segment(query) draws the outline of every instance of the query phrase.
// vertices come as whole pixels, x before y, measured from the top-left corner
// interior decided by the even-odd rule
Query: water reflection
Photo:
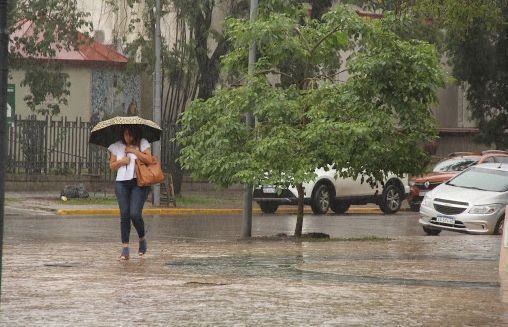
[[[221,275],[230,278],[235,277],[239,278],[250,277],[284,278],[311,281],[322,281],[338,283],[356,283],[423,286],[461,288],[499,288],[499,282],[478,281],[421,279],[381,276],[352,275],[337,273],[306,270],[300,267],[305,261],[303,255],[298,256],[287,256],[283,257],[265,256],[232,256],[208,258],[192,258],[174,261],[166,263],[166,266],[183,272],[204,275]],[[326,258],[320,257],[307,257],[306,259],[310,261],[320,262],[326,260],[331,261],[342,260],[342,257],[327,256]]]

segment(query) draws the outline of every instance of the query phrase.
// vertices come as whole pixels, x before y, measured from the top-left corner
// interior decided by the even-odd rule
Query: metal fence
[[[8,150],[7,173],[22,174],[87,175],[110,181],[114,175],[109,168],[108,160],[109,156],[108,152],[105,148],[88,143],[92,123],[78,118],[69,121],[66,116],[56,120],[48,116],[41,120],[34,116],[23,119],[18,115],[13,123],[8,126]],[[161,163],[167,170],[179,152],[176,146],[172,141],[178,128],[175,124],[167,124],[163,129],[161,141]]]

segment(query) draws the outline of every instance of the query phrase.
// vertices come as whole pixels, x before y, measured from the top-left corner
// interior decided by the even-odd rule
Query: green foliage
[[[435,124],[429,106],[435,102],[434,90],[443,84],[443,76],[435,49],[425,42],[403,40],[394,33],[388,22],[375,22],[363,19],[346,7],[338,6],[335,10],[326,14],[319,20],[310,20],[302,26],[300,14],[268,13],[253,23],[245,20],[231,19],[227,21],[227,35],[234,49],[223,59],[226,70],[241,75],[240,86],[217,90],[214,96],[205,101],[194,101],[181,118],[182,130],[177,137],[182,146],[180,162],[196,176],[225,186],[237,183],[272,184],[282,187],[299,184],[314,179],[314,168],[335,164],[341,176],[359,176],[371,182],[380,181],[388,172],[403,173],[417,173],[423,170],[428,159],[420,145],[436,137]],[[253,38],[258,46],[258,61],[253,77],[247,77],[246,53]],[[258,122],[251,131],[242,120],[243,113],[252,113]],[[287,76],[290,83],[277,83],[274,76]],[[286,64],[291,61],[300,63],[298,72]],[[339,80],[345,66],[349,76],[344,82]]]
[[[69,94],[70,83],[67,74],[61,72],[61,68],[57,63],[50,61],[32,60],[39,57],[53,58],[59,50],[70,50],[76,48],[83,40],[79,38],[77,31],[91,29],[91,25],[88,21],[89,14],[79,11],[76,1],[40,0],[17,0],[9,2],[8,24],[10,36],[10,64],[12,68],[22,70],[26,73],[22,82],[22,86],[28,86],[31,93],[24,98],[30,109],[37,113],[52,114],[58,114],[62,105],[66,105]],[[29,24],[34,32],[15,36],[15,32],[21,29],[25,24]]]
[[[54,115],[60,113],[60,105],[67,105],[67,98],[70,94],[69,89],[71,85],[67,74],[61,72],[59,64],[49,63],[42,66],[36,62],[27,61],[22,63],[22,67],[25,72],[25,77],[20,86],[28,86],[31,92],[24,97],[25,102],[30,109],[37,114]]]
[[[453,72],[456,78],[465,84],[467,97],[472,116],[479,124],[480,134],[477,140],[489,146],[493,145],[502,149],[508,148],[508,138],[504,131],[508,128],[508,64],[507,60],[508,38],[508,27],[506,20],[508,13],[508,2],[504,0],[499,0],[496,9],[491,12],[502,12],[496,24],[489,18],[491,13],[486,16],[474,17],[467,26],[462,29],[451,29],[448,36],[448,47],[453,67]]]
[[[436,44],[440,50],[448,56],[450,64],[453,68],[453,75],[465,88],[470,111],[473,119],[477,122],[480,129],[480,134],[477,140],[489,146],[493,145],[499,148],[508,148],[508,140],[504,132],[508,127],[508,70],[506,50],[508,46],[506,20],[508,13],[508,0],[475,0],[467,1],[445,0],[349,0],[348,2],[357,4],[366,10],[381,12],[392,10],[396,12],[398,16],[409,16],[414,24],[396,24],[395,32],[403,37],[409,36]],[[424,23],[418,25],[419,21]]]
[[[180,100],[169,99],[164,105],[163,111],[169,112],[163,116],[175,117],[183,110],[188,98],[209,98],[219,79],[219,59],[226,52],[228,45],[221,32],[216,30],[212,26],[212,15],[215,8],[221,7],[227,15],[238,16],[247,14],[248,0],[235,1],[225,0],[161,0],[162,17],[169,13],[175,16],[174,24],[171,24],[169,34],[175,37],[171,41],[162,39],[162,64],[164,80],[170,81],[172,87],[176,88],[177,92],[172,92],[163,98],[167,99],[174,97]],[[124,38],[126,44],[125,51],[135,64],[133,68],[137,69],[141,68],[151,74],[154,68],[154,31],[155,19],[153,11],[155,0],[128,0],[131,17],[128,26],[128,31],[137,35],[134,41],[129,42]],[[108,3],[113,10],[120,10],[115,0],[109,0]],[[143,3],[143,10],[135,11],[133,6]],[[136,26],[139,22],[143,23],[141,29],[137,30]],[[143,65],[138,65],[139,54]],[[162,35],[168,34],[162,29]]]
[[[502,18],[501,14],[500,5],[504,0],[470,0],[466,1],[446,0],[420,0],[415,2],[414,11],[432,19],[435,24],[442,28],[445,28],[453,33],[457,33],[457,37],[465,36],[463,32],[475,21],[480,20],[490,29],[494,27]]]

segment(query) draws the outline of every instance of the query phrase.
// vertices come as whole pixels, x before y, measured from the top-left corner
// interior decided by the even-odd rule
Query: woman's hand
[[[129,145],[130,146],[126,146],[125,151],[127,153],[131,153],[135,154],[140,151],[138,147]]]
[[[123,157],[123,158],[118,160],[118,161],[120,166],[124,166],[129,165],[130,161],[130,158],[126,156],[127,157]]]
[[[128,157],[127,156],[117,160],[117,159],[116,155],[111,155],[109,163],[110,169],[111,169],[115,171],[124,166],[129,165],[130,161],[130,158]]]

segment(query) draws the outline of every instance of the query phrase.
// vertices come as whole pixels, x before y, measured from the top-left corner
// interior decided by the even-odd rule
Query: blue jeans
[[[142,216],[142,210],[150,189],[150,187],[139,187],[136,182],[136,179],[125,181],[116,181],[115,186],[115,192],[120,209],[121,223],[121,239],[122,243],[129,243],[129,239],[131,228],[131,221],[135,228],[139,237],[141,238],[145,236],[144,222]]]

